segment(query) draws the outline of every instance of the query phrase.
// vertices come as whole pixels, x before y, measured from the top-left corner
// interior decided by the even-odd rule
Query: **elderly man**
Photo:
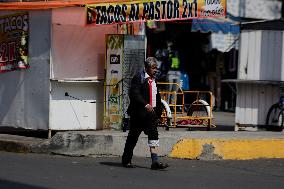
[[[131,161],[133,155],[133,151],[135,147],[139,137],[142,131],[148,136],[148,143],[150,150],[152,162],[151,169],[156,170],[160,169],[164,169],[168,167],[168,165],[158,161],[158,156],[157,152],[159,144],[158,131],[157,127],[158,125],[158,121],[161,115],[162,109],[161,98],[156,85],[155,79],[155,75],[157,72],[157,61],[154,57],[150,57],[145,60],[145,69],[141,72],[137,73],[133,78],[131,82],[131,86],[129,95],[130,99],[130,104],[128,109],[128,113],[130,116],[130,128],[127,139],[125,145],[124,152],[122,158],[122,165],[127,168],[135,168]]]

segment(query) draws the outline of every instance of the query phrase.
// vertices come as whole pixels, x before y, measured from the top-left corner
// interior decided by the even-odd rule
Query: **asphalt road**
[[[134,189],[145,189],[149,188],[153,189],[157,189],[202,188],[228,188],[232,189],[237,188],[245,189],[262,188],[284,188],[284,159],[241,161],[208,161],[186,160],[162,158],[163,161],[167,162],[171,165],[167,170],[159,171],[150,170],[149,166],[151,162],[149,158],[134,158],[134,162],[139,167],[132,169],[127,169],[120,166],[120,158],[112,157],[95,158],[87,157],[68,157],[51,155],[31,154],[18,154],[14,153],[0,152],[0,189],[57,189],[80,189],[91,188],[108,189],[112,188],[119,189],[125,189],[129,188]]]

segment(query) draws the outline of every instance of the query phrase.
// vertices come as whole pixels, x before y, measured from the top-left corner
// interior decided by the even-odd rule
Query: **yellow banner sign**
[[[160,21],[177,20],[198,18],[219,17],[224,17],[226,14],[226,0],[151,0],[142,0],[138,1],[134,1],[117,3],[100,4],[86,5],[87,9],[87,24],[106,24],[121,23],[143,21]]]

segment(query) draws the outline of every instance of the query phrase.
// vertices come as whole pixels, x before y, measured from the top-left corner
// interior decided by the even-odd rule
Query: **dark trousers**
[[[148,118],[150,119],[145,119],[147,120],[146,123],[142,121],[143,122],[140,121],[130,120],[130,128],[125,145],[123,154],[122,159],[122,163],[125,164],[130,163],[133,156],[133,151],[137,143],[139,137],[142,131],[148,136],[148,140],[158,140],[157,120],[154,118],[155,119]],[[146,125],[138,124],[140,123],[144,123]]]

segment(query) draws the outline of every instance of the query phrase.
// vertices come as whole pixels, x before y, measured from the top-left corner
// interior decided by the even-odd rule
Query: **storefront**
[[[115,81],[111,79],[112,70],[108,63],[115,63],[118,56],[107,56],[117,54],[109,50],[106,36],[124,34],[134,34],[137,27],[137,33],[141,32],[143,23],[150,20],[184,20],[201,17],[225,16],[225,1],[218,1],[219,4],[207,4],[203,1],[186,1],[184,5],[170,1],[139,2],[132,3],[100,4],[99,0],[88,6],[84,5],[85,1],[78,3],[53,1],[55,2],[26,2],[15,4],[6,3],[1,9],[5,9],[1,14],[1,20],[6,23],[1,25],[3,33],[8,32],[3,30],[14,23],[12,19],[18,14],[27,15],[26,21],[28,25],[27,34],[18,32],[17,34],[27,36],[27,42],[28,46],[23,60],[28,60],[25,67],[16,67],[14,60],[7,61],[13,65],[10,70],[4,70],[8,67],[5,61],[1,65],[1,69],[7,73],[0,73],[1,84],[0,89],[0,102],[1,106],[0,115],[0,125],[19,128],[38,130],[95,130],[105,128],[104,119],[109,116],[108,95],[104,88]],[[123,35],[123,53],[120,57],[122,74],[126,72],[124,67],[127,57],[129,62],[133,62],[133,51],[138,52],[140,57],[145,57],[146,45],[147,40],[143,37],[137,37],[129,35]],[[98,21],[99,17],[94,17],[94,10],[105,10],[106,6],[110,10],[120,10],[120,14],[114,11],[111,17],[103,17]],[[1,43],[10,41],[1,39]],[[117,113],[121,119],[122,112]],[[129,10],[124,14],[122,10]],[[167,10],[165,14],[160,10]],[[86,17],[86,7],[88,8]],[[105,15],[103,11],[100,15]],[[118,82],[122,78],[117,78]],[[115,126],[116,130],[120,128]]]
[[[238,42],[240,30],[239,27],[239,21],[228,16],[227,18],[203,19],[196,19],[183,21],[163,22],[158,23],[147,28],[147,34],[148,44],[147,51],[148,55],[161,57],[161,59],[167,59],[168,53],[169,52],[167,44],[169,43],[173,43],[172,47],[179,59],[179,68],[174,70],[181,71],[181,74],[187,74],[189,79],[189,84],[188,88],[191,90],[208,90],[212,91],[215,97],[215,109],[225,111],[234,111],[236,98],[235,90],[235,86],[229,86],[221,82],[224,79],[235,79],[237,76],[238,52]]]

